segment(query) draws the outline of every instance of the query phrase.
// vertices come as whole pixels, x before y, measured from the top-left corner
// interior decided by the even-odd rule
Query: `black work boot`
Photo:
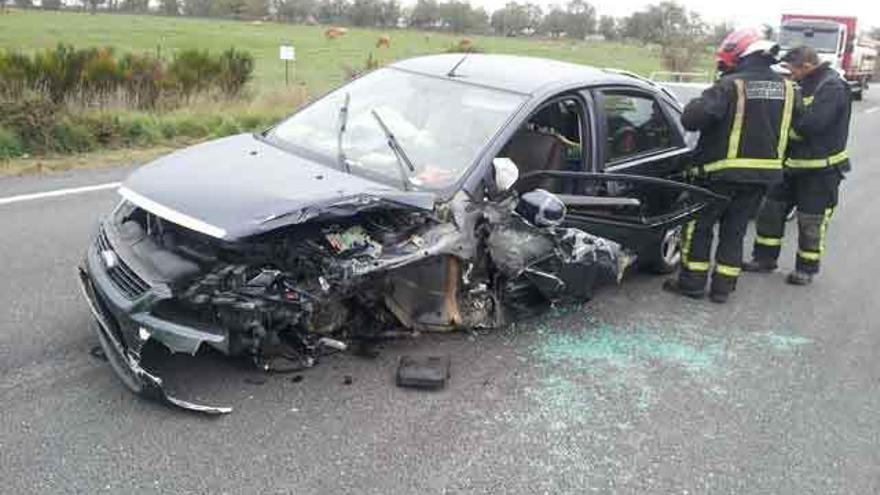
[[[755,258],[751,260],[743,262],[741,267],[743,271],[755,273],[769,273],[775,271],[778,266],[776,262],[772,260],[766,260]]]
[[[808,285],[812,282],[813,274],[798,270],[795,270],[787,275],[786,281],[788,284],[802,286]]]
[[[709,297],[712,302],[722,304],[727,302],[731,292],[735,291],[737,278],[723,275],[717,273],[713,275]]]
[[[713,303],[723,304],[727,302],[730,294],[727,292],[710,292],[709,298]]]
[[[690,287],[681,284],[680,280],[675,278],[671,278],[665,280],[662,286],[663,290],[673,293],[696,299],[699,299],[705,296],[705,289]]]

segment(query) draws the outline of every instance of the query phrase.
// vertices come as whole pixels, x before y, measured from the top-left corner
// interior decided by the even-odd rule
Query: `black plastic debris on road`
[[[402,356],[399,361],[396,377],[397,386],[404,387],[435,390],[444,388],[450,376],[450,360],[448,356],[423,356],[419,357],[407,356]]]

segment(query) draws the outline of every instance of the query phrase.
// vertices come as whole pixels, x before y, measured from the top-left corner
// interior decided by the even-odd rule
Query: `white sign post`
[[[288,85],[289,83],[289,64],[291,61],[295,61],[296,54],[295,53],[295,47],[292,45],[286,44],[280,46],[279,53],[279,58],[284,61],[285,65],[285,84]]]

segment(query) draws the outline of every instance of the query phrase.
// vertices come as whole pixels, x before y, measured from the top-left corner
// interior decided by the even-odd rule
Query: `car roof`
[[[511,55],[450,53],[417,57],[396,62],[390,67],[437,77],[448,77],[448,73],[457,63],[462,62],[455,70],[455,76],[457,80],[508,91],[530,94],[551,90],[555,87],[563,88],[576,84],[587,86],[603,84],[623,84],[652,90],[652,86],[636,76],[588,66],[542,58]]]

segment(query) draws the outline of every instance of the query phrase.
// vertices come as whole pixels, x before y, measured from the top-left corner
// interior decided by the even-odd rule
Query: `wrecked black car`
[[[189,403],[166,395],[161,379],[140,362],[145,344],[156,342],[172,352],[194,354],[206,346],[229,356],[245,356],[265,371],[289,371],[311,366],[325,353],[345,350],[354,339],[379,339],[408,333],[502,326],[560,300],[586,300],[601,280],[618,280],[631,264],[662,272],[676,266],[678,228],[718,196],[679,181],[692,148],[678,121],[680,106],[670,94],[635,76],[540,59],[472,54],[431,56],[406,60],[368,74],[319,99],[264,133],[237,135],[187,148],[150,163],[133,173],[119,189],[122,201],[103,221],[79,271],[83,290],[95,318],[97,334],[108,360],[123,382],[135,392],[187,409],[216,414],[230,409]]]

